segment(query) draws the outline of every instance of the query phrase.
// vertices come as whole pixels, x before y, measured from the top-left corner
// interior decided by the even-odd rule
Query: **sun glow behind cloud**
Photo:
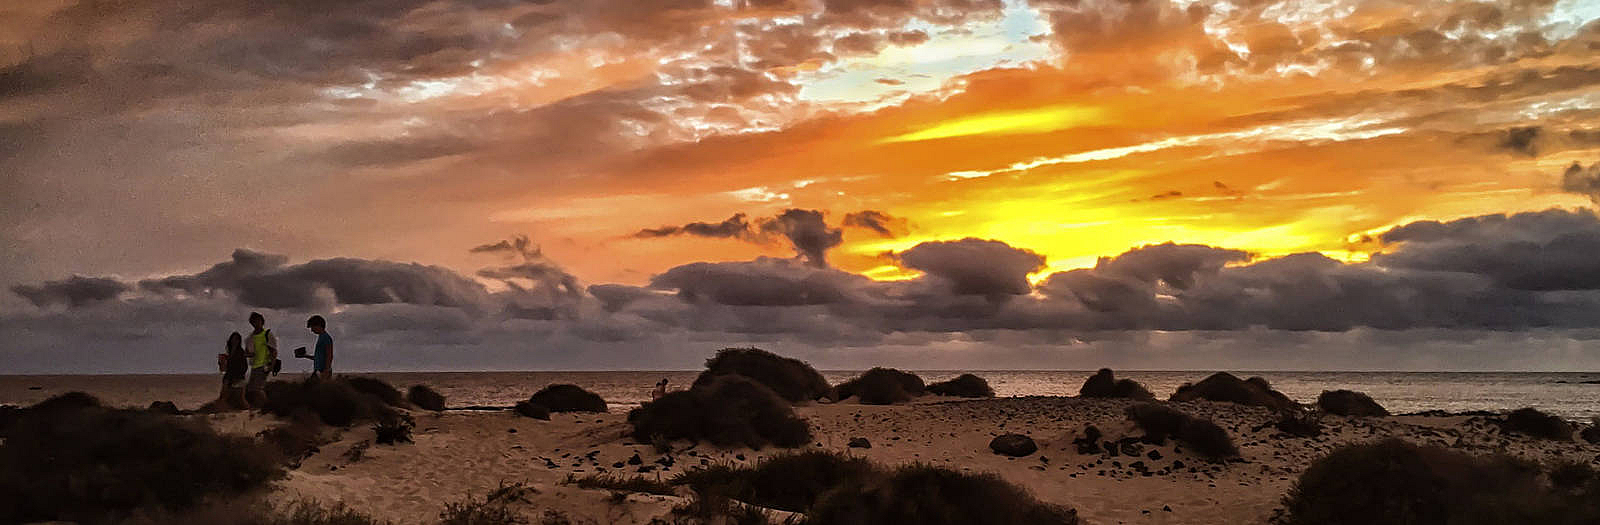
[[[1076,126],[1094,124],[1107,118],[1103,108],[1069,105],[982,114],[954,119],[912,132],[881,139],[881,143],[907,142],[986,134],[1010,134],[1050,132]]]

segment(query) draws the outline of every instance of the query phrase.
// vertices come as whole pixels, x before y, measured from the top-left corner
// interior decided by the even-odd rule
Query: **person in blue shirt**
[[[307,321],[307,328],[318,337],[311,355],[305,355],[303,347],[296,350],[297,357],[307,358],[313,360],[313,374],[322,379],[331,379],[334,346],[332,337],[326,331],[326,321],[321,315],[313,315]]]

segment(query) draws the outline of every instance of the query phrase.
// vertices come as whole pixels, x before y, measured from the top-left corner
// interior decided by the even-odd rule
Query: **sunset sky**
[[[0,370],[204,371],[172,346],[214,347],[249,309],[271,309],[289,329],[309,312],[330,313],[374,369],[456,365],[513,368],[690,367],[721,344],[776,346],[839,367],[936,356],[949,366],[1185,368],[1215,361],[1257,368],[1600,369],[1600,222],[1592,213],[1600,192],[1600,3],[1582,0],[1210,2],[1142,0],[639,0],[260,2],[50,2],[0,6],[0,286]],[[1303,310],[1254,303],[1278,284],[1344,279]],[[162,363],[114,364],[57,346],[134,346]],[[1380,301],[1354,291],[1362,287],[1400,294]],[[396,340],[436,348],[396,351]],[[443,346],[471,358],[437,358]]]

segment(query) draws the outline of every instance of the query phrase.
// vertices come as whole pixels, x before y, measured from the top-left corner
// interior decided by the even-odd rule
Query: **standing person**
[[[666,395],[667,391],[666,390],[668,383],[668,379],[662,378],[656,385],[652,392],[652,400],[656,400]]]
[[[223,358],[223,369],[222,388],[219,397],[219,405],[235,409],[246,409],[250,408],[245,398],[245,383],[249,365],[249,359],[243,346],[243,340],[239,332],[234,332],[228,337]]]
[[[313,362],[313,374],[321,379],[331,379],[332,375],[333,347],[333,339],[326,331],[326,321],[321,315],[313,315],[307,321],[306,327],[317,336],[313,352],[310,358]]]
[[[256,312],[251,312],[248,319],[253,330],[248,339],[248,349],[252,354],[248,381],[246,387],[247,399],[251,406],[258,407],[265,405],[266,400],[265,385],[274,363],[277,359],[277,342],[270,330],[266,329],[264,317]]]

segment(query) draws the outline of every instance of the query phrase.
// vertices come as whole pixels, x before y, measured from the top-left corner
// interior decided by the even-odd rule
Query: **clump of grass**
[[[20,411],[15,422],[4,430],[5,443],[0,448],[0,502],[0,524],[59,520],[92,523],[116,522],[137,510],[185,510],[208,498],[235,495],[262,486],[284,474],[280,452],[247,437],[220,435],[203,423],[148,411],[102,408],[90,395],[74,394],[54,398]]]
[[[876,367],[867,371],[861,375],[835,387],[836,396],[840,399],[854,397],[862,404],[886,405],[908,401],[913,397],[922,395],[926,388],[922,379],[914,374],[891,368]]]
[[[1238,456],[1239,452],[1226,431],[1209,419],[1195,417],[1167,406],[1153,403],[1145,403],[1128,407],[1127,417],[1146,432],[1146,440],[1155,443],[1163,443],[1170,438],[1176,439],[1201,456],[1214,460]]]
[[[1318,408],[1330,414],[1346,416],[1361,417],[1388,416],[1389,412],[1370,397],[1364,393],[1347,390],[1333,390],[1320,393],[1317,402]]]
[[[1544,483],[1545,474],[1537,464],[1503,455],[1477,457],[1438,446],[1420,446],[1392,438],[1374,443],[1345,446],[1312,463],[1284,498],[1283,507],[1274,521],[1277,525],[1328,525],[1358,523],[1376,525],[1475,525],[1529,523],[1572,525],[1600,522],[1600,482],[1586,475],[1584,479],[1561,478],[1581,487],[1561,490],[1558,483]],[[1569,472],[1555,475],[1580,477]]]
[[[946,381],[929,384],[926,389],[928,392],[938,395],[974,398],[981,398],[994,397],[995,393],[986,380],[973,374],[967,373]]]
[[[1285,395],[1273,389],[1265,379],[1258,377],[1241,380],[1231,374],[1224,372],[1218,372],[1197,383],[1182,385],[1168,400],[1174,402],[1191,401],[1200,399],[1246,405],[1267,407],[1276,410],[1300,410],[1299,405]]]
[[[446,503],[444,510],[439,515],[439,525],[529,525],[530,519],[510,506],[517,503],[528,503],[527,495],[534,491],[520,482],[508,483],[502,482],[499,487],[480,499],[469,496],[465,499]]]
[[[706,362],[706,370],[701,373],[694,382],[695,387],[707,385],[716,378],[725,375],[740,375],[764,385],[792,404],[832,396],[832,389],[824,377],[810,365],[800,360],[781,356],[756,348],[728,348],[720,351]]]
[[[412,404],[423,409],[433,411],[443,411],[446,407],[446,397],[426,385],[419,385],[411,386],[408,390],[406,399]]]
[[[764,385],[738,375],[722,375],[706,384],[685,391],[673,392],[629,412],[628,421],[633,428],[632,437],[640,442],[655,442],[676,440],[707,441],[721,447],[747,446],[758,449],[769,445],[790,448],[807,444],[811,437],[809,425],[795,414],[791,405]]]
[[[1116,379],[1113,371],[1108,368],[1102,368],[1089,378],[1085,382],[1080,388],[1079,393],[1080,397],[1091,398],[1123,398],[1141,400],[1151,400],[1155,397],[1141,384],[1130,379]]]
[[[528,402],[540,405],[552,412],[607,412],[607,403],[598,395],[571,384],[553,384],[548,386],[531,396]]]
[[[291,417],[304,410],[316,414],[323,423],[346,428],[358,421],[373,420],[394,415],[396,410],[377,396],[357,389],[348,381],[342,378],[330,381],[313,377],[300,382],[273,381],[266,385],[267,400],[262,410],[281,417]]]
[[[399,415],[401,416],[383,419],[373,426],[375,434],[375,442],[379,444],[392,445],[403,443],[413,443],[412,432],[415,425],[414,421],[409,415]]]
[[[601,489],[662,495],[675,495],[673,484],[641,477],[626,477],[603,474],[591,474],[580,477],[569,474],[564,483],[587,489]]]
[[[800,453],[774,455],[762,460],[752,467],[738,468],[722,465],[683,473],[672,479],[673,484],[691,486],[698,493],[717,493],[756,505],[793,512],[806,512],[824,492],[842,484],[878,477],[878,468],[867,460],[835,452],[809,450]]]
[[[376,378],[361,376],[342,376],[335,381],[344,382],[356,391],[365,393],[374,396],[388,406],[402,408],[408,407],[404,397],[399,390],[386,382]]]
[[[1533,408],[1521,408],[1513,411],[1507,415],[1501,426],[1502,430],[1506,432],[1516,433],[1538,438],[1559,441],[1571,441],[1574,433],[1572,425],[1559,417],[1545,413]]]
[[[225,502],[209,504],[181,513],[159,512],[138,516],[123,522],[123,525],[170,525],[174,524],[193,525],[389,525],[389,522],[377,519],[341,504],[327,505],[310,500],[301,500],[276,508],[260,501],[230,500]]]

